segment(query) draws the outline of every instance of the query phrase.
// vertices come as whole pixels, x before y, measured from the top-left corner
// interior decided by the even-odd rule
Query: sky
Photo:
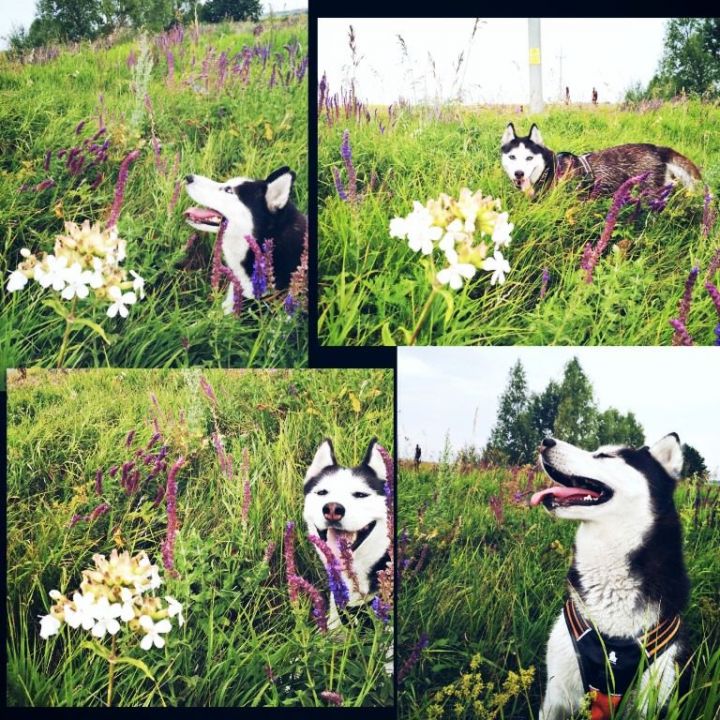
[[[318,20],[318,76],[327,72],[331,93],[348,84],[353,75],[353,65],[348,44],[348,29],[351,23],[355,29],[358,61],[354,72],[358,97],[371,104],[390,104],[402,96],[412,102],[431,101],[438,95],[443,99],[457,95],[457,89],[462,86],[464,102],[471,104],[483,103],[524,104],[529,100],[527,19],[481,19],[473,43],[469,45],[475,19],[442,18],[382,19],[331,19]],[[546,101],[557,101],[568,85],[572,100],[590,102],[593,87],[597,88],[600,102],[615,102],[623,98],[625,90],[638,80],[645,85],[652,78],[662,54],[665,20],[661,19],[541,19],[541,42],[543,74],[543,95]],[[462,79],[454,84],[456,64],[461,51],[464,55],[458,77]],[[407,48],[407,60],[404,60],[398,35],[402,36]],[[435,65],[434,75],[430,62],[430,55]]]
[[[530,391],[541,392],[550,379],[561,380],[565,364],[575,355],[593,384],[599,410],[612,406],[624,413],[632,411],[644,429],[647,443],[651,444],[670,432],[677,432],[681,440],[695,447],[705,459],[709,470],[717,477],[720,470],[720,349],[712,347],[628,347],[571,348],[553,347],[484,347],[480,348],[398,348],[398,450],[401,457],[412,458],[416,442],[421,445],[424,460],[437,460],[445,442],[446,432],[455,451],[467,443],[483,447],[496,420],[499,397],[506,387],[511,366],[520,358],[525,369]]]
[[[2,13],[0,13],[0,50],[6,49],[8,45],[6,39],[13,29],[22,26],[28,28],[35,16],[36,1],[32,0],[2,0]],[[266,13],[271,8],[276,11],[299,9],[307,9],[308,0],[263,0],[262,4]]]

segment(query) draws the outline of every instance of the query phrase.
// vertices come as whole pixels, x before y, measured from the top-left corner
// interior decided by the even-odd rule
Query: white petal
[[[115,635],[119,631],[120,627],[119,623],[116,619],[112,618],[107,621],[107,630],[111,635]]]
[[[147,615],[141,615],[139,619],[139,623],[141,627],[147,631],[152,631],[154,627],[154,623],[151,617]]]
[[[163,648],[165,644],[165,640],[159,635],[155,635],[153,638],[155,646],[158,648]]]
[[[24,288],[28,281],[28,279],[20,270],[16,270],[11,273],[7,283],[6,290],[9,292],[14,292],[23,288]]]
[[[99,638],[103,638],[106,634],[106,630],[105,623],[101,621],[94,626],[92,630],[92,635]]]
[[[42,639],[46,639],[52,635],[56,634],[59,630],[61,623],[58,619],[49,614],[40,618],[41,622],[40,636]]]
[[[172,625],[169,620],[165,619],[161,619],[158,623],[155,624],[155,631],[158,633],[169,633],[172,629]]]
[[[140,643],[141,648],[146,651],[150,649],[153,643],[153,636],[147,633],[142,639]]]
[[[119,309],[121,306],[117,303],[113,303],[108,307],[107,314],[110,318],[114,318],[117,314]]]

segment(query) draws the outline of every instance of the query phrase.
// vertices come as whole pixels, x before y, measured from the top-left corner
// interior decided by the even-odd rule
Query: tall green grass
[[[576,523],[553,519],[546,511],[511,501],[515,492],[526,489],[526,470],[461,468],[446,464],[434,466],[423,464],[417,472],[408,463],[401,467],[398,485],[398,532],[400,547],[398,565],[403,569],[398,587],[398,664],[402,667],[423,632],[430,642],[398,689],[401,718],[468,718],[537,719],[546,680],[543,658],[550,629],[562,606]],[[720,567],[717,549],[720,538],[720,498],[717,491],[687,481],[677,490],[675,499],[684,525],[684,552],[692,587],[691,601],[683,618],[694,654],[688,694],[673,693],[666,717],[675,720],[712,720],[720,699],[720,606],[717,593]],[[514,690],[497,712],[490,712],[492,697],[509,680]],[[534,681],[524,690],[510,673],[534,669]],[[639,714],[630,702],[617,717],[636,720]],[[547,486],[541,476],[534,481],[536,487]],[[491,506],[491,498],[503,498],[500,505]],[[661,717],[658,713],[650,713],[650,720]]]
[[[687,328],[697,344],[713,344],[718,319],[710,297],[703,287],[705,272],[720,242],[717,226],[709,239],[702,238],[703,193],[676,192],[661,214],[624,210],[592,284],[586,284],[580,264],[585,243],[598,241],[611,200],[585,201],[563,186],[530,201],[514,188],[500,166],[500,138],[507,123],[513,121],[519,133],[527,133],[532,122],[537,122],[550,149],[580,153],[628,142],[647,142],[671,146],[697,163],[714,195],[720,188],[720,136],[711,129],[720,124],[720,108],[691,101],[665,104],[653,110],[623,110],[616,107],[582,108],[554,107],[541,116],[526,117],[509,108],[417,108],[394,105],[391,119],[385,109],[345,116],[341,104],[339,119],[320,112],[318,173],[319,215],[319,336],[324,345],[406,344],[430,291],[430,279],[406,241],[389,237],[390,219],[409,213],[414,199],[422,203],[443,193],[455,196],[463,186],[500,199],[515,226],[511,243],[504,254],[512,266],[505,285],[490,287],[488,273],[481,272],[461,290],[435,299],[417,342],[426,345],[553,344],[576,345],[667,345],[674,334],[667,321],[676,316],[685,280],[694,264],[701,269]],[[360,196],[356,204],[339,199],[330,169],[337,168],[345,180],[340,148],[344,129],[349,131]],[[547,296],[540,300],[543,268],[551,273]]]
[[[63,48],[58,58],[42,64],[22,64],[0,57],[0,212],[3,284],[20,259],[20,248],[51,252],[55,235],[63,231],[63,221],[104,221],[108,216],[120,163],[132,149],[141,148],[141,157],[131,166],[118,230],[129,246],[125,266],[145,277],[147,297],[133,306],[127,320],[106,318],[107,305],[80,304],[80,315],[102,325],[111,342],[107,343],[87,326],[73,325],[65,367],[164,367],[198,365],[218,367],[306,365],[307,346],[306,320],[302,312],[290,320],[283,309],[284,295],[246,302],[241,317],[222,315],[222,293],[211,290],[209,258],[214,237],[203,235],[197,245],[203,258],[193,270],[179,270],[192,231],[181,215],[191,202],[181,186],[179,200],[172,206],[177,184],[190,172],[222,179],[233,176],[264,177],[274,169],[287,164],[298,174],[293,199],[302,211],[307,211],[307,78],[271,81],[273,64],[280,55],[283,79],[288,68],[289,49],[299,42],[298,59],[306,51],[307,19],[303,17],[265,21],[256,36],[251,23],[202,27],[196,44],[189,27],[181,44],[170,45],[176,67],[171,81],[165,50],[150,37],[148,43],[155,62],[146,89],[127,63],[132,52],[137,58],[142,42],[136,38],[116,44]],[[52,294],[34,283],[4,299],[0,363],[4,367],[55,365],[66,323],[43,302]],[[74,146],[97,131],[101,111],[110,141],[107,175],[96,190],[68,174],[61,159],[53,158],[48,172],[43,171],[44,153]],[[248,78],[231,71],[237,54],[257,45],[271,48],[265,67],[254,57]],[[24,185],[35,186],[50,175],[57,185],[41,192],[19,190]],[[231,60],[221,87],[219,61],[224,51]],[[160,168],[156,163],[152,135],[160,142]],[[73,131],[82,119],[88,124],[77,136]],[[207,85],[201,76],[207,64]],[[153,111],[146,107],[145,90]]]
[[[199,387],[200,370],[162,371],[114,370],[56,371],[30,370],[24,380],[18,373],[9,378],[7,516],[7,704],[13,706],[49,706],[104,705],[108,680],[108,663],[82,644],[90,636],[65,626],[59,635],[40,640],[38,616],[48,613],[48,591],[77,589],[81,571],[91,565],[93,553],[107,554],[114,548],[146,552],[161,567],[160,547],[166,533],[166,506],[153,507],[154,485],[129,498],[106,472],[110,466],[127,459],[153,435],[152,416],[158,416],[171,461],[183,454],[187,462],[178,475],[178,532],[175,553],[176,580],[167,573],[161,591],[183,602],[186,624],[168,634],[165,649],[145,652],[133,641],[125,654],[146,664],[150,676],[135,664],[117,665],[113,704],[128,706],[322,706],[321,691],[340,692],[346,706],[392,705],[394,686],[382,667],[390,639],[388,630],[367,607],[367,624],[346,624],[344,637],[318,632],[304,598],[297,607],[289,603],[282,546],[286,521],[295,520],[297,571],[327,593],[327,579],[313,547],[304,538],[302,480],[320,440],[331,436],[340,463],[357,464],[373,435],[392,452],[393,430],[393,374],[383,370],[206,371],[218,401],[214,420],[210,402]],[[217,427],[236,463],[232,482],[222,473],[210,437]],[[243,483],[240,468],[243,448],[249,449],[252,496],[247,523],[242,523]],[[94,523],[69,524],[73,514],[87,514],[103,498],[112,509]],[[96,468],[106,469],[102,498],[93,492]],[[124,440],[129,430],[137,429],[135,444],[128,451]],[[268,565],[262,559],[270,542],[277,543]]]

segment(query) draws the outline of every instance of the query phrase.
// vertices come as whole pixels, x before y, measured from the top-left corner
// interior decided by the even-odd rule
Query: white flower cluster
[[[74,629],[81,627],[100,639],[107,634],[114,635],[121,629],[120,621],[126,623],[130,629],[143,635],[140,643],[141,649],[148,650],[153,646],[161,648],[166,644],[162,635],[171,632],[172,626],[168,618],[176,617],[179,627],[184,624],[181,604],[171,596],[165,596],[166,607],[160,598],[145,593],[156,590],[163,583],[157,565],[152,564],[144,552],[131,558],[128,552],[119,554],[114,549],[107,560],[104,555],[94,554],[95,568],[82,571],[83,579],[79,591],[73,592],[72,600],[54,589],[48,594],[55,602],[49,614],[40,618],[40,637],[45,639],[58,633],[64,622]]]
[[[91,288],[95,296],[110,301],[106,314],[111,318],[119,315],[124,318],[128,316],[128,307],[144,297],[144,279],[136,273],[130,270],[133,279],[129,280],[125,269],[119,267],[126,255],[126,245],[124,240],[118,238],[116,228],[101,230],[99,224],[91,225],[86,219],[81,226],[71,222],[65,222],[65,235],[56,236],[53,254],[32,254],[26,247],[21,250],[23,260],[15,271],[11,271],[6,288],[8,292],[15,292],[25,287],[32,277],[42,288],[50,288],[59,293],[64,300],[88,298]]]
[[[448,265],[436,274],[437,281],[454,289],[461,289],[464,279],[471,279],[479,268],[492,273],[490,284],[503,283],[510,268],[500,249],[509,245],[514,225],[508,221],[508,212],[500,212],[500,200],[482,196],[480,191],[473,193],[467,188],[462,188],[457,201],[444,193],[437,199],[430,199],[425,206],[415,200],[412,213],[403,218],[395,217],[390,223],[390,236],[408,240],[410,248],[425,255],[432,255],[436,249],[443,252]],[[485,238],[494,244],[493,256],[488,256],[488,243]],[[479,243],[474,243],[479,234]]]

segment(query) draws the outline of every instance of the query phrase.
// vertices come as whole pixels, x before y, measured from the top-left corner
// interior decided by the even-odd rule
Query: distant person
[[[565,91],[565,104],[568,105],[570,104],[570,95],[569,86],[566,86]]]
[[[420,446],[416,444],[414,459],[414,461],[415,469],[418,470],[420,465],[421,459],[421,450]]]
[[[597,106],[598,102],[598,95],[597,91],[595,87],[593,87],[592,94],[592,104]]]

